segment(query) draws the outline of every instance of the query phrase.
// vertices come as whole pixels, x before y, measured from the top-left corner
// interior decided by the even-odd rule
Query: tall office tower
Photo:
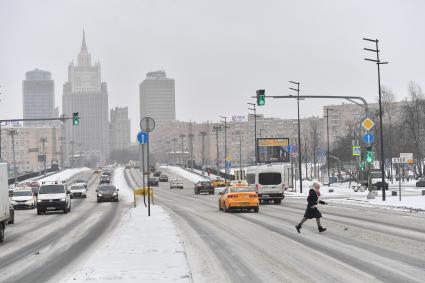
[[[156,133],[163,127],[166,127],[176,119],[175,102],[175,83],[174,79],[167,78],[165,71],[148,72],[146,78],[139,86],[140,96],[140,118],[147,117],[151,117],[155,120],[156,128],[150,136],[150,150],[156,155],[163,153],[165,149],[161,147],[161,143],[159,141],[159,137]]]
[[[91,60],[91,56],[88,52],[84,32],[81,49],[78,55],[78,61],[76,66],[72,61],[68,67],[68,80],[63,87],[63,114],[69,117],[75,112],[79,112],[80,122],[79,126],[73,126],[71,121],[67,121],[64,125],[65,142],[64,143],[66,164],[73,166],[77,164],[85,164],[93,166],[97,164],[105,163],[108,158],[109,152],[109,142],[108,101],[107,84],[101,81],[101,66],[99,62],[92,65]]]
[[[54,90],[54,82],[51,78],[51,72],[36,69],[32,71],[26,72],[24,81],[23,82],[23,115],[24,119],[45,118],[56,118]],[[39,126],[52,124],[51,122],[35,121],[28,121],[24,122],[24,126]]]
[[[111,109],[110,114],[111,121],[110,130],[110,150],[122,149],[126,149],[130,144],[130,121],[128,117],[128,107],[116,107],[115,109]]]
[[[175,102],[175,83],[174,79],[167,78],[164,71],[147,72],[147,78],[139,85],[140,95],[140,117],[142,118],[148,116],[154,119],[157,127],[171,122],[176,119]]]

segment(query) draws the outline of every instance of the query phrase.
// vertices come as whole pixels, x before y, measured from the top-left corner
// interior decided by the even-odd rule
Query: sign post
[[[149,133],[154,130],[155,126],[155,122],[153,118],[149,117],[144,117],[140,122],[140,126],[141,130],[145,132],[145,134],[141,133],[141,141],[146,142],[147,150],[146,158],[147,162],[147,175],[148,179],[147,183],[148,199],[148,216],[150,216],[150,193],[149,176],[150,172],[149,159]],[[144,178],[145,172],[143,172],[143,180]],[[143,162],[144,164],[144,159]]]

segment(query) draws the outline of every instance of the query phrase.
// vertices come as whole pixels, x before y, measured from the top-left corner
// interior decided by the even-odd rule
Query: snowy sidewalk
[[[159,205],[151,206],[151,216],[147,217],[147,210],[139,199],[137,208],[132,207],[127,210],[119,225],[107,241],[97,247],[96,251],[88,258],[86,262],[69,276],[65,282],[185,282],[192,282],[191,276],[182,242],[168,214]],[[132,201],[132,191],[128,186],[124,177],[124,171],[121,167],[114,172],[114,183],[120,190],[120,196],[121,200],[127,199]]]

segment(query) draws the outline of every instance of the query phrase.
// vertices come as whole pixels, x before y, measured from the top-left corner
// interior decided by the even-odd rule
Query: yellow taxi
[[[213,180],[211,183],[211,185],[215,188],[222,187],[226,187],[226,183],[224,179],[215,179],[217,180]]]
[[[257,213],[259,212],[259,199],[257,194],[254,189],[247,186],[234,186],[225,189],[224,191],[219,193],[220,196],[219,201],[219,210],[224,210],[226,213],[232,210],[241,209],[252,210]]]

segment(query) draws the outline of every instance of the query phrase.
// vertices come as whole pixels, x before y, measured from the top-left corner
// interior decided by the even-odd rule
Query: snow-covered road
[[[328,229],[325,233],[319,234],[314,219],[305,223],[299,235],[294,228],[304,214],[306,203],[304,198],[286,198],[281,205],[262,205],[259,214],[251,213],[225,213],[218,210],[218,195],[193,195],[193,182],[186,180],[184,190],[170,190],[167,183],[160,183],[160,188],[155,188],[156,198],[170,213],[178,224],[179,230],[183,237],[194,282],[422,282],[425,277],[425,219],[423,214],[389,210],[384,211],[371,207],[366,208],[336,204],[321,207],[323,223]],[[177,177],[176,172],[169,171],[170,178]],[[132,172],[137,176],[138,172]]]
[[[83,255],[91,252],[109,233],[119,219],[123,208],[131,206],[129,202],[96,204],[96,190],[99,180],[97,175],[93,175],[92,171],[83,170],[75,175],[68,175],[63,177],[79,178],[88,180],[88,199],[72,199],[72,212],[67,214],[57,213],[50,213],[38,216],[35,210],[15,210],[15,224],[7,226],[5,242],[0,245],[0,282],[58,282],[71,266]]]

